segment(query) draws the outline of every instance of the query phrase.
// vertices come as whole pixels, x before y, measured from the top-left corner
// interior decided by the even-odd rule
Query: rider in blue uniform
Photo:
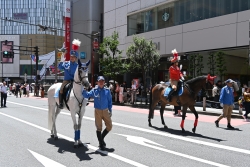
[[[74,80],[74,76],[76,69],[78,65],[77,61],[76,61],[78,57],[78,53],[77,51],[81,43],[79,40],[74,39],[72,43],[72,49],[70,53],[70,61],[65,61],[65,60],[62,54],[61,61],[58,65],[58,67],[60,70],[64,70],[64,79],[62,84],[60,88],[59,99],[59,108],[63,109],[63,97],[62,99],[63,90],[64,86]]]

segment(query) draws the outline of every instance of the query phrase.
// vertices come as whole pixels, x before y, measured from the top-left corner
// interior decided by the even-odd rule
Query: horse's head
[[[211,76],[209,73],[206,78],[206,83],[207,84],[203,85],[202,91],[204,92],[204,95],[205,93],[208,98],[209,96],[209,95],[208,91],[213,89],[214,81],[214,79],[218,76]]]
[[[84,86],[88,88],[90,84],[88,80],[88,67],[90,63],[90,60],[85,63],[81,63],[81,62],[78,58],[78,67],[75,73],[74,79],[76,83],[79,83]]]

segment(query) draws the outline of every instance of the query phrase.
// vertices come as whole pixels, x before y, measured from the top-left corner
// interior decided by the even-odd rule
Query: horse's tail
[[[149,114],[148,118],[151,119],[152,118],[153,119],[154,114],[154,110],[151,109],[152,105],[152,89],[156,86],[154,85],[153,85],[150,90],[149,104]]]

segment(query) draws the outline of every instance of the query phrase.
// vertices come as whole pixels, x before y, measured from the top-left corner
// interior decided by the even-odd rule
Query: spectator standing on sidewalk
[[[221,107],[223,107],[223,114],[219,116],[219,118],[215,121],[216,127],[219,127],[219,122],[223,117],[227,117],[227,121],[228,123],[227,128],[231,129],[235,129],[233,128],[235,127],[231,126],[231,117],[232,111],[234,107],[234,101],[233,88],[232,88],[234,81],[231,79],[229,79],[225,81],[226,84],[227,85],[222,88],[219,101],[220,101]]]
[[[125,80],[122,85],[119,87],[123,87],[123,102],[126,103],[127,103],[127,86]]]
[[[41,98],[44,98],[44,90],[45,90],[43,85],[41,85]]]
[[[120,87],[118,82],[116,83],[115,96],[115,102],[118,102],[119,94]]]
[[[248,115],[250,112],[250,87],[249,87],[247,88],[246,89],[246,90],[243,94],[244,100],[243,104],[245,109],[245,114],[242,115],[243,119],[246,121],[248,121]]]
[[[177,116],[182,116],[181,113],[181,106],[174,106],[174,112],[175,110],[174,115]]]
[[[25,90],[26,88],[27,97],[29,97],[30,88],[29,84],[26,84]]]
[[[218,80],[214,86],[214,88],[212,90],[212,96],[215,98],[213,99],[215,102],[219,102],[220,94],[222,88],[222,84],[221,80]],[[216,108],[221,108],[219,104],[220,103],[215,103],[212,105]]]
[[[19,82],[16,84],[16,88],[15,93],[17,99],[18,97],[18,92],[20,95],[20,99],[21,97],[21,89],[20,91],[21,87],[21,86]]]
[[[133,105],[136,101],[136,93],[137,89],[136,85],[136,81],[132,80],[131,91],[131,102]]]
[[[1,96],[1,107],[6,107],[7,93],[7,86],[5,81],[4,80],[3,85],[2,84],[0,88]]]
[[[26,97],[27,94],[26,87],[27,84],[25,83],[22,87],[24,97]]]

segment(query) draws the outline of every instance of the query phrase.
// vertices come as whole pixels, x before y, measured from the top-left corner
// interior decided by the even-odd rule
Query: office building
[[[170,65],[169,61],[172,56],[171,51],[176,48],[180,56],[186,56],[186,58],[181,57],[180,64],[183,64],[183,68],[188,76],[192,75],[189,68],[191,55],[197,54],[202,55],[204,67],[201,74],[207,74],[210,70],[207,64],[208,60],[210,54],[215,54],[220,51],[225,54],[225,65],[227,69],[222,77],[218,76],[218,78],[224,80],[230,78],[241,81],[243,83],[249,84],[250,76],[248,51],[249,45],[249,38],[250,0],[159,0],[150,1],[144,0],[130,0],[126,1],[114,0],[104,0],[104,36],[110,36],[115,31],[119,32],[120,48],[124,49],[123,56],[126,57],[126,50],[132,41],[133,35],[137,35],[142,36],[149,40],[152,40],[156,45],[161,57],[160,65],[155,76],[157,81],[168,81],[168,69]],[[134,79],[127,75],[127,80]],[[218,75],[216,71],[214,73]],[[131,77],[137,77],[135,75]]]

